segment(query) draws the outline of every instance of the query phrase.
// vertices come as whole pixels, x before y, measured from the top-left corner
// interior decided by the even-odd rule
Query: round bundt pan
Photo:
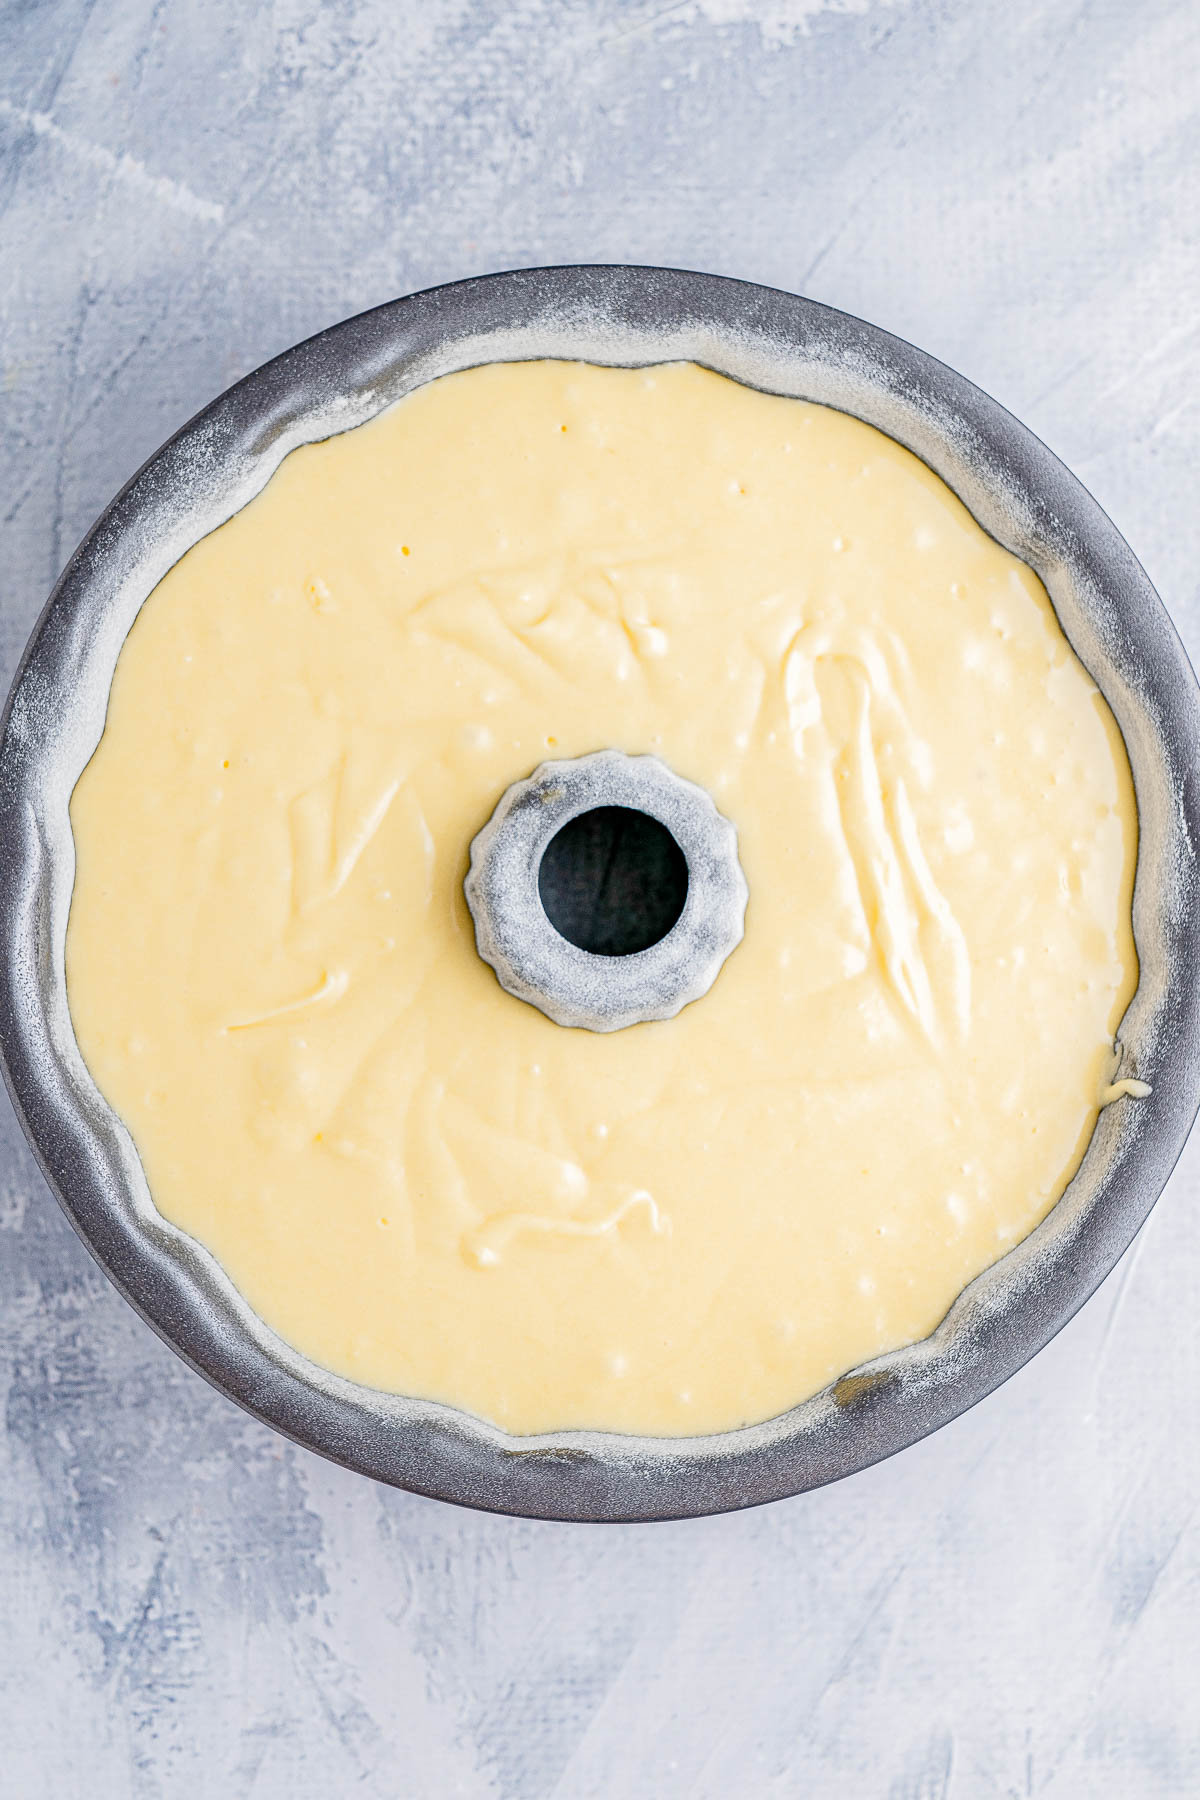
[[[45,609],[15,677],[0,741],[0,1038],[11,1097],[48,1180],[86,1245],[141,1316],[195,1369],[253,1414],[308,1448],[387,1483],[479,1508],[563,1520],[646,1520],[720,1512],[791,1495],[851,1473],[908,1445],[972,1406],[1041,1348],[1096,1288],[1129,1244],[1165,1184],[1197,1111],[1200,975],[1196,848],[1200,835],[1200,703],[1195,679],[1168,617],[1133,554],[1096,502],[1037,439],[980,390],[914,347],[865,323],[799,297],[723,278],[654,267],[559,267],[499,274],[409,296],[332,327],[247,376],[170,439],[116,497],[73,556]],[[75,867],[68,799],[101,734],[115,662],[142,602],[181,554],[257,495],[291,449],[356,426],[431,378],[478,364],[546,357],[633,366],[687,358],[761,390],[825,403],[868,421],[917,454],[952,487],[987,532],[1033,567],[1046,584],[1063,630],[1111,705],[1129,751],[1141,824],[1133,915],[1141,981],[1120,1030],[1121,1073],[1150,1083],[1151,1096],[1105,1108],[1077,1175],[1043,1224],[966,1289],[930,1338],[870,1362],[776,1419],[722,1435],[669,1440],[580,1431],[519,1439],[446,1405],[373,1391],[316,1368],[255,1316],[211,1255],[156,1212],[132,1139],[89,1079],[73,1035],[64,976],[64,942]]]

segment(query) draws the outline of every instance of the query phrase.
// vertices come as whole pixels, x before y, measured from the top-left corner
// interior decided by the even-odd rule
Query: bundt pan
[[[854,1472],[912,1443],[979,1401],[1045,1344],[1110,1272],[1161,1192],[1197,1111],[1200,942],[1195,849],[1200,836],[1200,695],[1182,647],[1144,572],[1100,507],[1042,444],[984,393],[927,355],[874,327],[802,298],[724,278],[657,268],[602,266],[515,271],[415,294],[330,328],[247,376],[172,438],[118,495],[73,556],[41,617],[14,681],[0,744],[0,923],[4,942],[0,1034],[11,1097],[47,1178],[84,1242],[139,1314],[193,1367],[231,1399],[302,1445],[384,1482],[478,1508],[563,1520],[646,1520],[715,1513],[789,1496]],[[210,1254],[156,1213],[133,1142],[89,1078],[73,1036],[64,979],[64,941],[75,867],[68,798],[100,738],[115,661],[142,602],[181,554],[257,495],[291,449],[357,425],[431,378],[475,364],[548,357],[630,366],[688,358],[758,389],[825,403],[867,420],[916,453],[958,493],[983,527],[1042,576],[1067,637],[1109,701],[1129,749],[1141,824],[1133,914],[1141,980],[1120,1031],[1121,1073],[1151,1083],[1151,1097],[1105,1108],[1076,1178],[1040,1228],[968,1287],[930,1338],[864,1365],[782,1416],[735,1432],[693,1439],[652,1439],[582,1431],[519,1439],[447,1406],[373,1391],[321,1370],[282,1342],[253,1314]]]

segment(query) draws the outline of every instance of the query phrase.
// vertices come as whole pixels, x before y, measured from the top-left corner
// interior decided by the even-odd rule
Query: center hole
[[[645,812],[609,805],[582,813],[564,825],[545,849],[538,874],[539,896],[550,923],[568,942],[594,955],[629,956],[653,946],[668,934],[682,913],[688,890],[688,869],[684,854],[666,827]]]

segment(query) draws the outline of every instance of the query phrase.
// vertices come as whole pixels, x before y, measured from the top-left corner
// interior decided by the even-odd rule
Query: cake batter
[[[689,364],[631,371],[547,362],[483,367],[432,382],[365,426],[291,454],[257,500],[187,553],[146,601],[118,662],[104,735],[72,798],[78,871],[67,940],[68,997],[80,1049],[100,1089],[131,1130],[160,1212],[209,1247],[262,1319],[317,1363],[380,1388],[452,1402],[520,1434],[581,1426],[670,1435],[715,1431],[776,1415],[863,1360],[931,1332],[965,1284],[1038,1224],[1074,1173],[1103,1101],[1136,1105],[1136,1084],[1114,1088],[1113,1035],[1137,983],[1130,917],[1137,819],[1125,750],[1107,705],[1065,641],[1039,579],[986,535],[925,465],[869,426],[831,409],[758,393]],[[708,994],[671,1020],[604,1034],[563,1028],[503,991],[477,954],[462,890],[468,846],[506,787],[542,762],[608,747],[653,755],[709,791],[736,828],[750,896],[745,935]]]

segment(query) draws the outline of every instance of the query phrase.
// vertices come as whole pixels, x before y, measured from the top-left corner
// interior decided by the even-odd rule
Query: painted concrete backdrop
[[[1063,1335],[1006,1388],[926,1444],[840,1486],[747,1516],[648,1528],[566,1528],[475,1516],[378,1488],[287,1446],[194,1378],[110,1290],[60,1216],[0,1101],[0,1795],[16,1800],[489,1797],[498,1800],[850,1800],[1043,1795],[1132,1800],[1200,1793],[1200,1301],[1199,1139],[1131,1255]],[[7,675],[58,569],[98,510],[159,441],[231,380],[318,327],[403,291],[477,271],[546,261],[642,259],[718,270],[796,289],[874,319],[960,368],[1024,418],[1089,484],[1146,562],[1193,653],[1200,651],[1200,11],[1192,0],[281,0],[0,0],[0,650]]]

